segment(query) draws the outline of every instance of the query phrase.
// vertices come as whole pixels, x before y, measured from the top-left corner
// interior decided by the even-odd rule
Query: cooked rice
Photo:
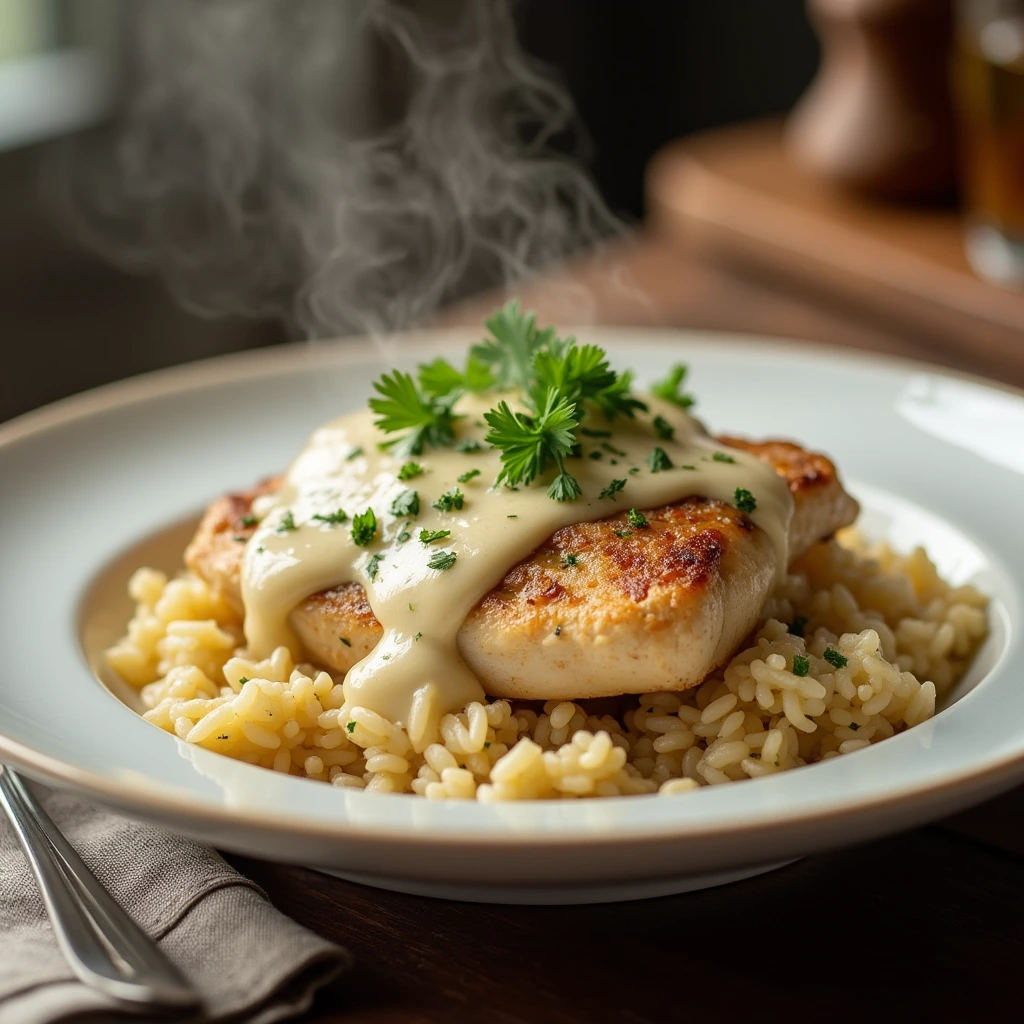
[[[284,647],[262,662],[245,656],[239,612],[194,575],[171,579],[152,569],[139,569],[128,586],[137,606],[126,636],[106,654],[111,668],[140,690],[147,720],[187,742],[266,768],[374,792],[410,792],[432,799],[503,800],[684,792],[698,787],[762,776],[859,750],[932,717],[938,700],[962,675],[987,632],[986,597],[972,586],[949,586],[921,548],[904,557],[883,544],[869,549],[852,532],[841,541],[821,543],[794,565],[749,645],[698,687],[682,693],[655,693],[620,699],[612,715],[607,702],[471,703],[460,713],[445,716],[432,742],[417,753],[405,730],[363,707],[345,707],[341,679],[308,664],[298,664]],[[830,647],[847,659],[838,669],[823,656]],[[808,674],[794,675],[794,656],[808,658]],[[806,619],[802,638],[787,631],[801,616]]]

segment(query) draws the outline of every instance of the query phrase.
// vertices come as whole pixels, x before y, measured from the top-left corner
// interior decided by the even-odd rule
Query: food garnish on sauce
[[[415,377],[397,369],[380,377],[367,409],[342,417],[316,430],[275,493],[258,498],[252,512],[259,520],[244,550],[241,578],[247,644],[255,657],[268,657],[278,645],[302,649],[288,616],[308,596],[347,583],[360,583],[384,636],[347,674],[344,685],[346,705],[365,707],[404,727],[418,750],[443,715],[484,697],[483,687],[460,653],[455,637],[469,614],[509,571],[565,526],[601,520],[628,510],[628,520],[615,536],[622,545],[649,526],[644,513],[695,496],[725,504],[760,528],[770,541],[776,574],[785,572],[794,502],[787,479],[755,453],[732,447],[727,451],[688,413],[694,402],[682,389],[686,371],[678,366],[643,398],[632,392],[632,374],[611,370],[604,350],[539,328],[513,301],[486,321],[490,337],[474,347],[462,371],[441,358],[420,366]]]

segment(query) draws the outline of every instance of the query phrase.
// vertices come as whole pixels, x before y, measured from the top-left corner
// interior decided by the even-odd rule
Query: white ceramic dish
[[[973,581],[991,595],[992,636],[950,703],[932,721],[864,751],[778,776],[676,796],[510,805],[429,802],[413,797],[369,795],[258,769],[185,744],[142,721],[95,679],[83,653],[83,630],[94,646],[119,631],[129,607],[120,590],[133,564],[157,557],[173,567],[189,522],[210,498],[282,468],[317,423],[364,402],[382,365],[371,343],[346,342],[243,354],[132,380],[60,403],[0,428],[2,527],[0,531],[0,756],[34,777],[88,794],[104,804],[166,823],[226,849],[315,866],[382,887],[451,897],[500,901],[567,902],[652,896],[743,877],[785,860],[918,824],[987,797],[1024,778],[1024,670],[1021,659],[1024,542],[1019,527],[1024,499],[1024,396],[926,366],[819,350],[804,345],[690,333],[587,328],[577,334],[608,347],[617,366],[634,366],[642,384],[679,359],[689,362],[700,413],[711,426],[754,436],[791,436],[832,454],[865,508],[863,526],[903,547],[923,542],[949,577]],[[425,332],[396,341],[387,358],[409,363],[446,351],[459,353],[476,334]]]

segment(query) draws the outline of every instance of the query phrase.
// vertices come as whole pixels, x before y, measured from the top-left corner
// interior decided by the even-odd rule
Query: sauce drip
[[[588,417],[582,457],[566,463],[583,488],[583,496],[569,503],[546,497],[547,478],[516,489],[491,487],[500,470],[499,450],[485,446],[483,413],[497,404],[494,397],[465,396],[457,404],[456,443],[480,442],[480,450],[429,449],[415,459],[425,471],[410,481],[397,479],[406,460],[378,447],[389,438],[374,426],[374,414],[365,409],[318,428],[289,470],[282,486],[260,509],[264,516],[245,550],[242,578],[246,638],[253,655],[266,658],[280,644],[297,651],[302,647],[287,620],[298,603],[313,593],[348,582],[361,583],[385,634],[375,649],[349,671],[344,682],[346,706],[363,706],[406,728],[418,750],[428,741],[442,715],[484,698],[484,690],[457,650],[456,635],[469,612],[515,566],[562,526],[605,518],[625,508],[653,509],[696,494],[734,504],[736,488],[748,489],[757,499],[750,518],[767,533],[775,550],[777,575],[788,565],[787,536],[794,503],[784,480],[754,455],[717,444],[696,420],[670,403],[653,398],[635,420]],[[352,516],[371,507],[377,517],[378,531],[369,546],[357,546],[352,539]],[[409,489],[419,494],[419,515],[395,515],[391,507]],[[443,494],[457,488],[463,493],[463,508],[444,511],[432,506]],[[656,446],[664,449],[674,468],[652,473],[646,461]],[[658,439],[650,423],[659,414],[675,428],[673,439]],[[444,571],[427,565],[438,553],[454,553],[454,563]],[[424,544],[419,531],[450,531],[450,536]],[[614,479],[627,481],[613,497],[597,497]],[[324,521],[342,509],[348,521]],[[461,483],[459,477],[474,469],[480,473]]]

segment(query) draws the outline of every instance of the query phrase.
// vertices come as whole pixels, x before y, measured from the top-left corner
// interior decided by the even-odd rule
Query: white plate
[[[1024,693],[1021,648],[1024,575],[1024,397],[984,383],[915,364],[707,334],[594,328],[577,333],[610,349],[615,363],[636,368],[642,385],[680,358],[689,362],[700,412],[711,427],[754,436],[791,436],[832,454],[865,508],[864,525],[904,547],[923,541],[948,577],[973,581],[991,595],[992,636],[950,705],[931,721],[861,752],[773,777],[676,796],[499,805],[429,802],[416,797],[369,795],[259,769],[183,743],[140,720],[91,675],[83,651],[83,626],[95,641],[120,629],[129,606],[121,592],[131,564],[144,555],[174,559],[184,527],[179,526],[170,556],[145,540],[193,518],[212,497],[284,467],[317,423],[362,404],[382,366],[370,342],[329,344],[245,354],[139,378],[59,403],[0,428],[0,567],[0,756],[33,775],[139,816],[165,822],[222,848],[321,867],[384,887],[464,898],[558,902],[654,895],[727,880],[788,859],[918,824],[994,794],[1024,777]],[[460,353],[477,332],[425,333],[394,343],[388,356],[410,364],[440,352]]]

